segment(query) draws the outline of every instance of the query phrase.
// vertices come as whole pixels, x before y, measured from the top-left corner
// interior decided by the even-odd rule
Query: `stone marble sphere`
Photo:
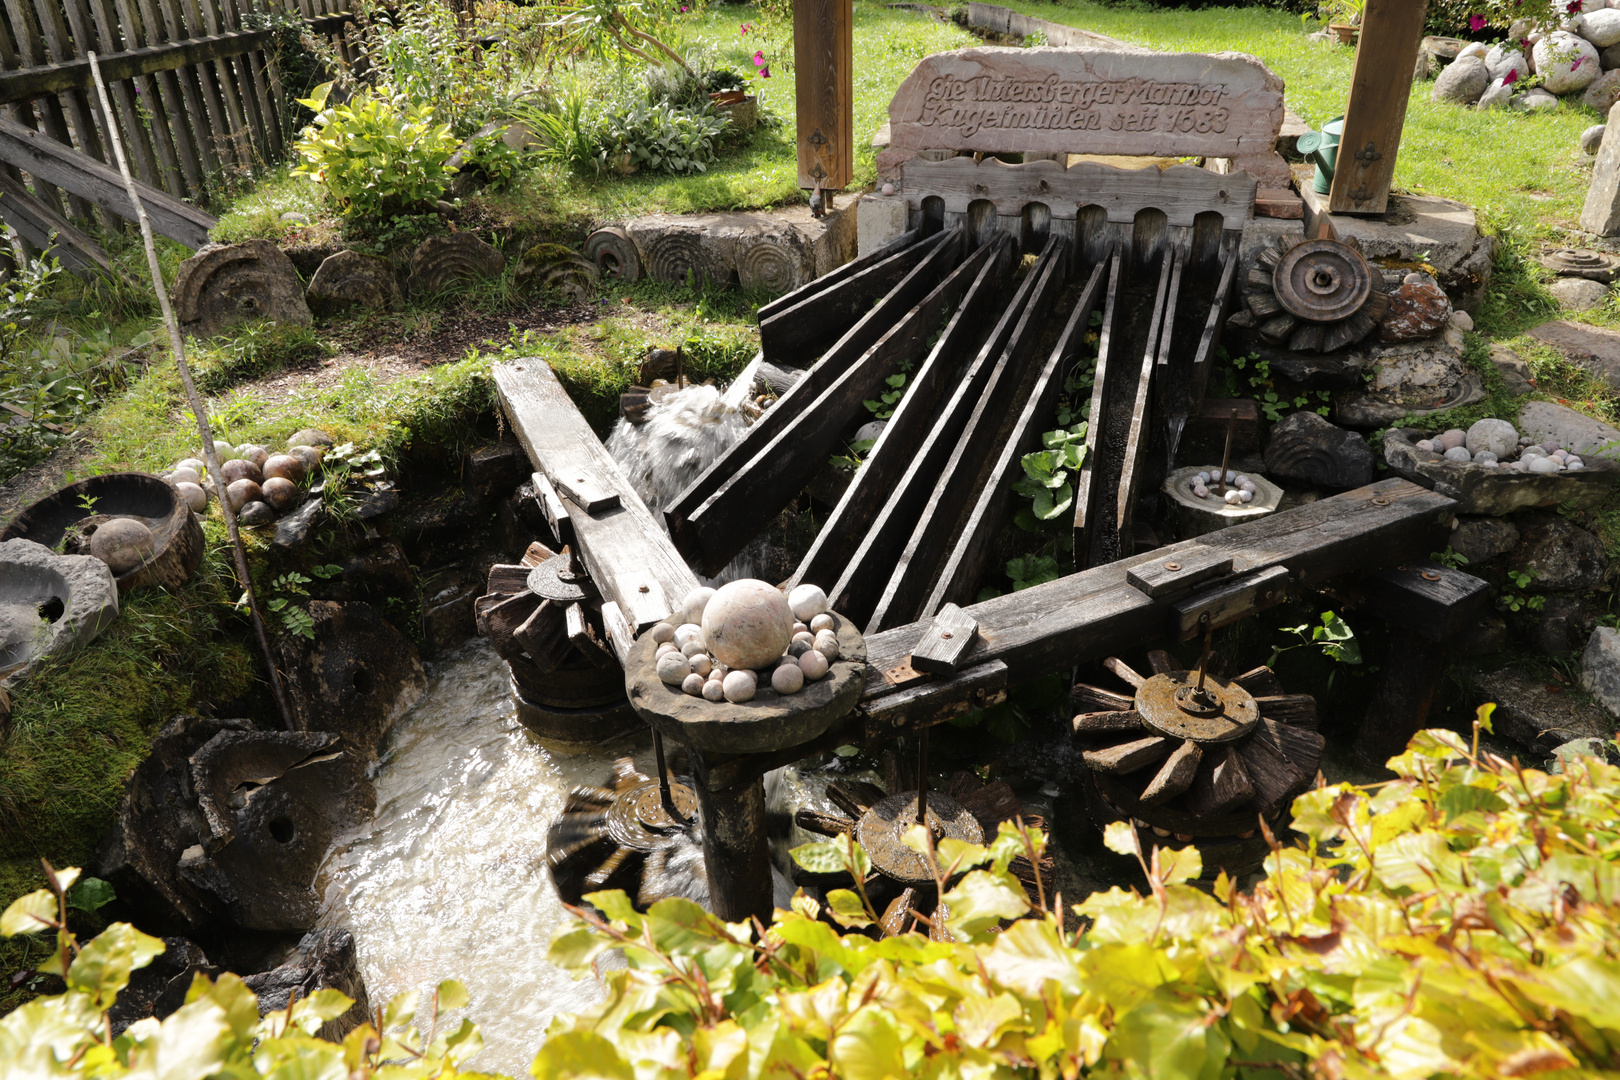
[[[1487,418],[1476,422],[1466,432],[1465,446],[1471,453],[1477,455],[1482,452],[1489,452],[1499,459],[1510,456],[1517,445],[1518,433],[1512,424],[1504,420]]]
[[[202,513],[206,510],[208,503],[208,496],[206,490],[198,484],[181,481],[174,484],[176,490],[194,512]]]
[[[787,600],[793,615],[797,620],[809,624],[814,617],[827,611],[828,601],[825,592],[819,587],[812,584],[802,584],[793,589]]]
[[[253,480],[243,478],[230,483],[225,490],[225,497],[229,504],[232,511],[239,511],[250,502],[263,501],[263,491],[260,485]]]
[[[227,485],[243,479],[251,480],[257,483],[262,482],[263,474],[259,467],[249,460],[241,458],[235,458],[222,464],[221,475]]]
[[[771,667],[789,645],[794,620],[787,598],[766,582],[753,579],[743,579],[721,586],[705,607],[702,624],[710,656],[733,669],[757,669]]]
[[[272,477],[265,480],[261,485],[266,502],[278,511],[284,512],[293,507],[298,497],[297,485],[282,477]]]
[[[281,477],[295,484],[302,483],[308,471],[302,460],[288,455],[279,454],[268,457],[262,469],[262,475],[267,478],[272,477]]]
[[[142,522],[129,518],[115,518],[99,526],[91,536],[89,546],[90,554],[105,563],[116,574],[122,574],[139,566],[153,551],[154,538],[151,529]]]
[[[675,613],[678,617],[677,626],[684,624],[701,624],[705,608],[716,592],[714,588],[703,586],[691,590],[682,601],[680,609]]]

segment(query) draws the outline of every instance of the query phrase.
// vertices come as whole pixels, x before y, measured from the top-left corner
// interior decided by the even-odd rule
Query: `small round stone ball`
[[[1464,446],[1476,455],[1482,451],[1490,451],[1499,459],[1517,445],[1518,433],[1513,424],[1501,419],[1487,418],[1476,422],[1466,431]]]
[[[694,672],[702,676],[707,677],[713,669],[713,662],[705,653],[699,652],[688,657],[689,662]]]
[[[229,502],[232,510],[237,511],[250,502],[263,501],[263,492],[260,484],[250,479],[239,479],[229,484],[225,491],[225,497]]]
[[[710,655],[736,669],[768,667],[781,655],[790,641],[793,618],[787,597],[768,583],[755,579],[741,579],[722,586],[706,606],[703,616],[703,631]]]
[[[1567,470],[1576,470],[1584,467],[1584,462],[1580,457],[1572,456],[1566,460],[1565,466]]]
[[[164,477],[172,484],[185,483],[196,485],[201,483],[201,473],[189,467],[177,467]]]
[[[701,624],[705,608],[716,592],[714,588],[702,586],[690,591],[685,597],[682,602],[679,614],[681,623]]]
[[[1238,505],[1241,501],[1241,491],[1235,488],[1229,488],[1225,495],[1225,502],[1230,505]]]
[[[723,678],[722,687],[725,699],[730,702],[739,703],[751,700],[756,694],[756,678],[753,672],[748,670],[734,670]]]
[[[820,613],[811,620],[810,629],[813,632],[829,631],[834,629],[835,625],[833,617],[827,613]]]
[[[1543,456],[1532,459],[1529,464],[1528,471],[1539,474],[1548,474],[1555,473],[1561,470],[1559,463],[1549,457]]]
[[[298,498],[298,489],[292,482],[280,477],[272,477],[265,480],[261,486],[266,501],[278,512],[284,512],[292,508]]]
[[[176,463],[175,469],[187,468],[191,469],[200,476],[206,472],[206,464],[199,458],[192,457],[184,459]]]
[[[241,458],[236,458],[222,464],[221,475],[228,485],[238,480],[247,479],[259,483],[264,479],[262,471],[251,461]]]
[[[792,634],[796,636],[801,633],[806,633],[810,632],[810,628],[808,624],[800,621],[794,621],[792,628]]]
[[[117,575],[137,568],[153,551],[154,536],[147,525],[132,518],[115,518],[102,524],[91,534],[89,546],[90,554],[104,562]]]
[[[802,643],[808,646],[814,644],[814,636],[808,629],[806,631],[794,634],[790,643]]]
[[[719,702],[725,699],[722,680],[718,678],[711,678],[705,681],[702,690],[702,695],[708,702]]]
[[[829,661],[838,659],[840,651],[837,635],[831,631],[821,631],[815,636],[814,645],[815,650],[823,654]]]
[[[320,465],[324,456],[324,450],[317,446],[293,446],[286,451],[286,455],[298,460],[304,467],[307,474],[313,474]]]
[[[811,681],[816,681],[825,676],[830,669],[830,663],[827,657],[819,651],[814,649],[807,649],[798,659],[798,665],[804,673],[805,678]]]
[[[1431,452],[1435,452],[1435,443],[1431,440],[1426,439],[1419,440],[1414,444],[1415,448],[1422,451]]]
[[[221,463],[233,459],[236,455],[234,446],[226,441],[220,440],[215,440],[214,445],[215,454]]]
[[[1253,501],[1255,494],[1254,489],[1241,489],[1239,493],[1240,495],[1240,503],[1247,504]]]
[[[692,696],[701,696],[706,682],[705,678],[696,672],[692,672],[686,676],[680,685],[683,691]]]
[[[1195,475],[1194,480],[1197,484],[1203,484],[1207,485],[1211,479],[1209,472],[1205,471],[1200,471]]]
[[[813,651],[812,638],[805,634],[806,640],[795,639],[786,650],[786,655],[795,660],[801,657],[808,651]]]
[[[280,477],[288,480],[295,484],[303,483],[308,471],[304,464],[297,458],[279,453],[268,458],[263,467],[262,472],[263,477]]]
[[[675,627],[667,622],[661,622],[654,625],[649,632],[654,642],[661,644],[671,642],[673,638]]]
[[[696,655],[705,655],[705,644],[699,639],[694,638],[688,641],[680,650],[689,660]]]
[[[1472,454],[1464,447],[1459,445],[1448,448],[1445,452],[1444,457],[1448,460],[1461,463],[1471,463],[1473,459]]]
[[[1439,437],[1439,441],[1445,450],[1463,446],[1466,440],[1466,432],[1461,429],[1454,428],[1443,432]]]
[[[1497,454],[1488,450],[1482,450],[1475,454],[1473,459],[1475,464],[1495,464],[1499,459]]]
[[[261,468],[270,455],[264,446],[256,444],[242,444],[236,448],[236,456],[249,461]]]
[[[781,694],[790,694],[797,693],[803,687],[805,680],[805,674],[802,668],[795,664],[784,664],[777,667],[771,677],[772,688]]]
[[[826,611],[828,606],[826,594],[819,586],[806,583],[794,588],[788,598],[788,603],[794,617],[801,621],[808,622],[816,615]]]
[[[683,623],[675,628],[671,641],[676,647],[684,650],[685,646],[693,641],[702,641],[702,627],[694,623]]]
[[[686,657],[678,653],[668,653],[657,660],[657,672],[660,679],[667,684],[678,686],[682,684],[688,675],[692,673],[690,665]]]
[[[1201,483],[1193,486],[1193,494],[1199,498],[1207,498],[1210,493],[1208,487]]]
[[[198,484],[185,482],[180,482],[175,484],[176,491],[193,511],[200,514],[206,510],[208,503],[208,496],[206,490]]]

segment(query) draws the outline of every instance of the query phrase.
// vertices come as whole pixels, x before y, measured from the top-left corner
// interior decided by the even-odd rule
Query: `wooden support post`
[[[1411,76],[1422,39],[1428,0],[1366,0],[1345,123],[1329,205],[1332,213],[1383,214],[1386,209],[1412,86]]]
[[[824,190],[837,191],[849,185],[853,178],[853,23],[852,0],[796,0],[794,7],[794,49],[799,185],[806,190],[819,184]]]
[[[728,786],[716,785],[709,754],[690,749],[703,836],[704,857],[710,895],[710,907],[715,915],[728,922],[740,922],[756,916],[768,927],[774,907],[769,843],[766,826],[766,802],[762,773]]]

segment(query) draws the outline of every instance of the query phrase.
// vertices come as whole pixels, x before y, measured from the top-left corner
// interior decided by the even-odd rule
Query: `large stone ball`
[[[199,514],[205,512],[208,504],[208,496],[206,490],[198,484],[181,481],[174,484],[177,492],[187,503],[194,512]]]
[[[264,494],[260,485],[251,479],[240,479],[229,484],[225,490],[225,498],[233,512],[239,511],[250,502],[263,502]]]
[[[122,574],[136,568],[152,553],[154,541],[150,528],[142,522],[129,518],[116,518],[99,525],[90,537],[90,554],[106,563],[115,574]]]
[[[1464,445],[1474,455],[1487,450],[1499,459],[1510,457],[1517,445],[1518,434],[1513,424],[1501,419],[1487,418],[1476,422],[1467,431]]]
[[[786,597],[769,583],[754,579],[742,579],[722,586],[708,602],[704,611],[702,625],[711,656],[732,669],[755,669],[771,667],[789,645],[794,620]]]
[[[277,511],[284,512],[290,509],[296,504],[298,497],[298,487],[290,481],[282,477],[270,477],[261,484],[265,500]]]
[[[307,474],[307,469],[303,462],[288,455],[272,455],[266,462],[263,468],[263,474],[266,478],[273,477],[281,477],[295,484],[301,483]]]
[[[243,458],[237,458],[223,463],[221,469],[221,474],[227,485],[244,479],[259,483],[264,479],[261,469],[251,461]]]

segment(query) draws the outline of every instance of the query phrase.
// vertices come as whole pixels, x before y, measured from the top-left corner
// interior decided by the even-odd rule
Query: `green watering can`
[[[1297,149],[1306,159],[1315,159],[1316,169],[1313,186],[1317,193],[1325,195],[1330,193],[1344,126],[1344,117],[1340,116],[1327,123],[1320,132],[1311,132],[1299,137],[1297,141]]]

